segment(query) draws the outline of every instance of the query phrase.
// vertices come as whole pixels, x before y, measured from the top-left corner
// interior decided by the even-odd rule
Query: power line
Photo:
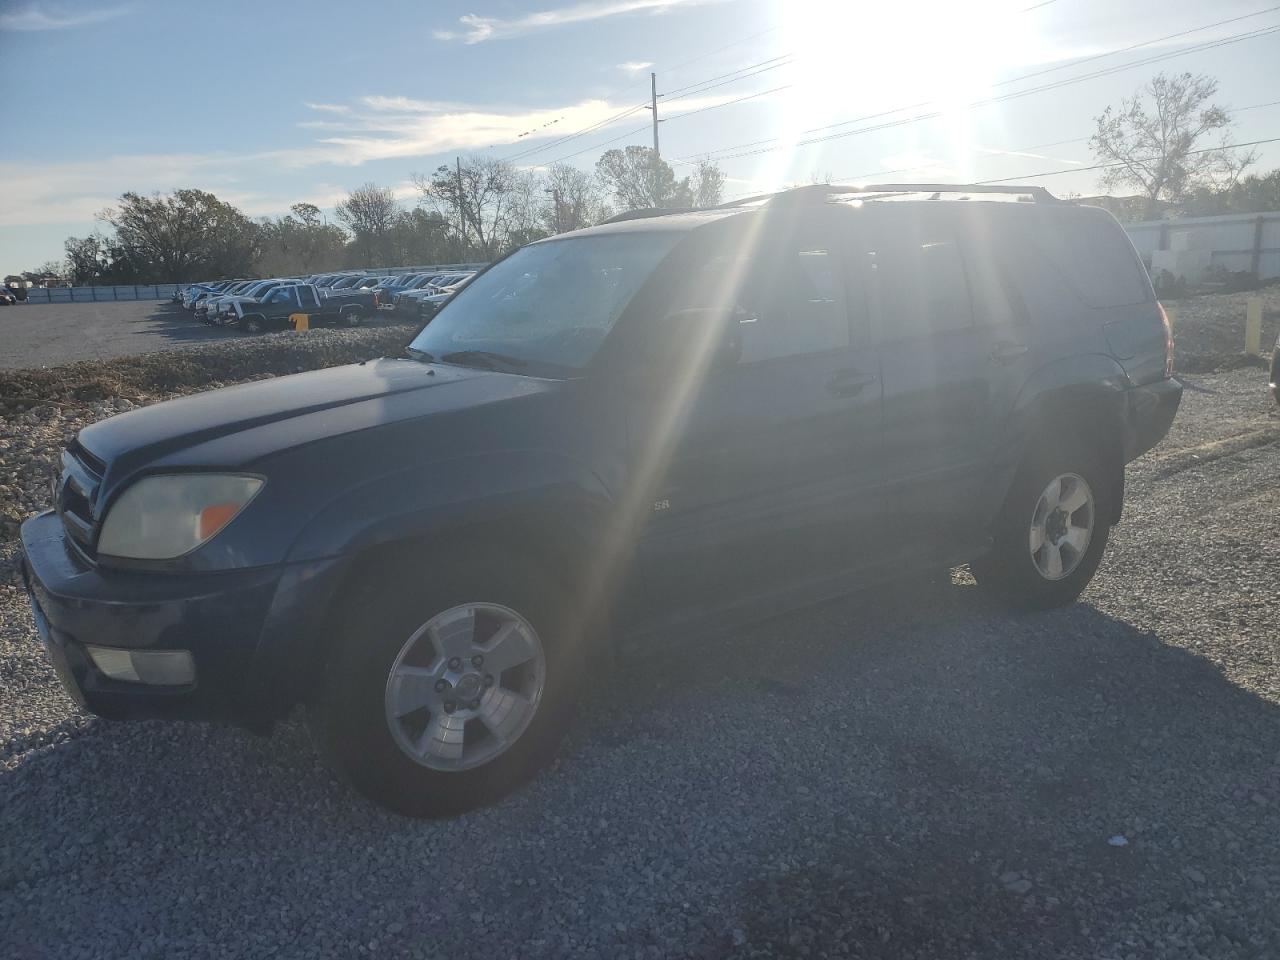
[[[689,111],[670,117],[662,119],[662,122],[666,122],[695,114],[756,98],[785,89],[791,85],[785,85],[768,90],[755,93],[731,101],[715,104]],[[562,156],[547,162],[549,166],[580,155],[583,153],[606,146],[631,136],[638,132],[649,129],[649,125],[647,123],[644,127],[640,127],[605,141],[596,143],[591,146]],[[750,76],[754,76],[773,68],[766,68],[736,79],[745,79]],[[673,100],[679,100],[692,94],[686,94],[679,97],[673,98]],[[710,88],[705,88],[701,90],[693,91],[695,93],[701,93]],[[721,87],[724,83],[735,81],[724,81],[715,85]],[[530,151],[525,154],[526,156],[537,151]],[[645,109],[649,109],[648,105],[641,105]],[[573,139],[571,137],[564,139]]]
[[[1005,183],[1017,180],[1038,178],[1076,172],[1084,172],[1124,165],[1127,162],[1147,163],[1160,161],[1158,156],[1135,161],[1112,161],[1088,166],[1067,168],[1020,175],[1015,177],[998,178],[975,182],[980,185]],[[1280,142],[1280,137],[1277,137],[1196,150],[1188,151],[1186,155],[1198,155],[1223,150],[1242,148]]]
[[[777,31],[780,27],[772,27],[731,42],[678,64],[665,68],[664,73],[674,73],[687,66],[737,45]]]
[[[734,71],[679,88],[674,92],[681,95],[670,97],[673,101],[720,86],[757,75],[787,64],[775,62],[791,56],[788,54],[783,57],[778,57],[741,67]],[[526,149],[505,158],[510,163],[562,145],[580,137],[608,126],[642,110],[651,109],[650,103],[640,103],[610,117],[558,138],[548,143]],[[698,90],[693,90],[694,87],[702,87]],[[765,69],[754,70],[760,66]]]
[[[552,148],[614,123],[648,107],[648,103],[642,103],[629,108],[604,120],[599,121],[573,133],[561,137],[550,143],[527,149],[505,158],[508,162],[512,162]]]
[[[1085,136],[1068,139],[996,150],[997,155],[1005,155],[1022,153],[1059,146],[1087,142],[1092,136]],[[854,174],[843,175],[833,178],[838,181],[857,182],[867,178],[877,178],[896,174],[912,172],[923,168],[919,165],[900,168],[871,170]],[[1232,109],[1229,113],[1233,115],[1246,111],[1280,105],[1280,100],[1276,100]],[[753,190],[731,195],[727,199],[734,199],[739,196],[748,196],[759,191]],[[1097,168],[1080,165],[1068,169],[1084,171]],[[997,159],[994,155],[984,159]],[[1215,147],[1210,150],[1230,148]]]
[[[785,54],[745,66],[724,74],[678,88],[661,95],[668,103],[760,74],[795,62],[793,53]],[[516,161],[556,147],[612,124],[644,109],[651,109],[648,104],[640,103],[604,120],[595,123],[543,145],[529,148],[505,158],[509,161]],[[777,31],[777,26],[741,38],[668,68],[666,72],[673,72],[737,45]],[[1054,3],[1058,0],[1045,0],[1014,12],[1020,15]],[[602,146],[624,138],[618,137],[598,145]],[[577,151],[566,158],[570,158],[586,151]],[[704,109],[712,109],[720,105],[713,105]],[[735,100],[724,106],[743,101]]]
[[[1280,10],[1280,6],[1273,6],[1252,13],[1213,22],[1059,65],[999,81],[992,86],[1000,87],[1140,48]],[[875,113],[801,131],[801,133],[814,133],[888,116],[929,105],[935,101],[926,100]],[[1053,89],[1053,85],[1043,85],[1027,91],[1019,91],[985,101],[979,101],[969,107],[991,103],[1041,90]],[[710,153],[719,153],[777,142],[778,138],[768,139],[718,148]],[[917,122],[942,115],[943,111],[936,111],[923,116],[910,118],[895,123]],[[1183,50],[1157,56],[1164,58],[1171,58],[1198,51],[1197,45]],[[1112,73],[1155,60],[1146,60],[1106,69]],[[1107,75],[1103,72],[1096,72],[1077,78],[1069,78],[1072,83]],[[743,154],[719,159],[735,159],[753,154]],[[1216,45],[1228,38],[1203,42]],[[674,162],[695,159],[686,156]],[[1243,35],[1235,35],[1237,39],[1249,39]],[[868,130],[884,129],[879,125]],[[1057,81],[1056,84],[1065,85],[1066,81]]]
[[[694,115],[766,96],[792,87],[794,84],[785,84],[780,86],[741,97],[732,100],[705,106],[674,115],[663,119],[664,123]]]
[[[916,123],[943,116],[955,109],[966,110],[1008,101],[1098,78],[1142,66],[1280,32],[1280,24],[1206,42],[1183,50],[1154,56],[1023,90],[972,102],[957,108],[935,111],[848,131],[798,141],[790,146],[800,147]],[[738,159],[774,151],[788,145],[780,144],[735,154],[715,156],[716,161]],[[724,147],[711,152],[720,154],[735,147]],[[848,122],[834,124],[822,129],[843,125]]]
[[[755,72],[746,75],[751,76],[784,66],[794,61],[792,54],[789,53],[742,67],[724,74],[668,91],[662,95],[665,99],[671,100],[678,99],[704,91],[692,88],[710,85],[725,78],[733,78],[724,82],[732,82],[737,79],[746,79],[745,75],[741,77],[735,75],[754,70]],[[765,69],[755,70],[761,66]],[[684,91],[693,91],[685,94]],[[781,63],[777,61],[788,61]],[[718,86],[723,84],[713,84]]]

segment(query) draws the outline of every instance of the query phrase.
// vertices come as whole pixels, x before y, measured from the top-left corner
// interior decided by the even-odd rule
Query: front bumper
[[[1176,378],[1170,377],[1125,391],[1126,401],[1124,432],[1124,455],[1126,464],[1153,448],[1167,435],[1178,410],[1184,387]]]
[[[22,527],[22,569],[37,627],[58,676],[72,698],[89,711],[110,719],[156,718],[218,720],[259,728],[286,714],[304,693],[306,668],[299,663],[307,646],[323,635],[323,617],[337,562],[327,561],[193,575],[105,569],[89,565],[68,547],[61,521],[51,512],[29,519]],[[134,650],[187,650],[195,663],[195,682],[177,687],[149,685],[112,679],[100,671],[87,653],[86,645]]]

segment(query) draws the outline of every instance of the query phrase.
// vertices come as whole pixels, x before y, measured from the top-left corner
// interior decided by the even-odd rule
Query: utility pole
[[[460,156],[455,156],[456,180],[456,191],[455,195],[458,219],[458,229],[460,241],[459,257],[466,258],[466,244],[465,221],[463,213],[462,182],[460,163]]]
[[[656,89],[656,73],[651,72],[651,104],[652,120],[653,142],[653,149],[656,159],[660,157],[659,144],[659,123],[657,102],[658,96]]]
[[[561,204],[560,193],[558,187],[552,187],[550,188],[545,188],[544,192],[552,195],[554,215],[553,214],[554,232],[558,234],[564,231],[561,212]]]

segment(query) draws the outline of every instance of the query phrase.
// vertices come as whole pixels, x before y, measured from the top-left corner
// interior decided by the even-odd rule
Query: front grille
[[[83,448],[76,439],[62,454],[62,470],[56,486],[55,508],[73,544],[89,558],[95,554],[98,526],[94,514],[95,503],[105,466],[102,461]]]

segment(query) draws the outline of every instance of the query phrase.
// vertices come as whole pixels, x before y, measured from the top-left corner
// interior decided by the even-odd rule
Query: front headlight
[[[110,509],[104,522],[98,544],[99,554],[124,558],[156,560],[180,557],[208,541],[236,517],[263,487],[264,481],[257,477],[222,474],[174,474],[145,477],[128,488]]]

